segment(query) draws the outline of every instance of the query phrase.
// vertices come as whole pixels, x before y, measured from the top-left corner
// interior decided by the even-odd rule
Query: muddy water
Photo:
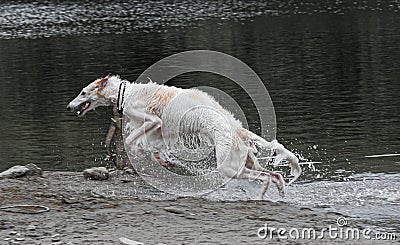
[[[108,165],[104,160],[104,138],[109,125],[110,110],[104,108],[79,119],[65,111],[65,106],[85,84],[97,77],[110,73],[119,74],[126,79],[134,80],[149,66],[161,58],[182,51],[196,49],[209,49],[224,52],[239,58],[255,70],[264,82],[274,103],[278,125],[277,139],[305,159],[323,162],[312,168],[304,167],[304,174],[298,183],[289,190],[285,201],[295,205],[328,206],[334,210],[339,210],[382,230],[399,230],[399,209],[400,158],[394,157],[368,159],[364,155],[391,153],[399,153],[400,129],[400,70],[400,25],[399,4],[394,1],[375,3],[360,1],[356,3],[305,1],[301,4],[283,1],[272,1],[267,4],[250,1],[225,4],[212,1],[200,4],[196,2],[167,3],[160,1],[145,3],[122,1],[110,3],[103,1],[56,3],[52,1],[35,2],[3,1],[0,5],[0,115],[0,171],[15,164],[33,162],[48,170],[69,170],[78,171],[89,166]],[[222,77],[206,74],[188,74],[175,79],[167,84],[184,87],[199,86],[211,86],[221,89],[233,97],[245,113],[251,130],[260,132],[257,113],[249,99],[239,87]],[[205,198],[244,200],[254,198],[258,185],[239,182],[232,183],[232,188],[223,189]],[[279,199],[273,192],[271,199]]]

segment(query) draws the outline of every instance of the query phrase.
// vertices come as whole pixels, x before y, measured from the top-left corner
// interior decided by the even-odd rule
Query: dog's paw
[[[272,177],[272,181],[276,186],[278,190],[280,196],[283,197],[284,197],[285,193],[285,186],[286,188],[285,182],[281,174],[277,173],[273,173],[271,177]]]

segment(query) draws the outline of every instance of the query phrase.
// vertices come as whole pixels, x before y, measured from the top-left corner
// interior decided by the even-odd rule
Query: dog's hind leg
[[[253,180],[260,180],[265,182],[265,185],[261,193],[263,197],[269,188],[271,180],[276,185],[281,196],[285,195],[284,194],[285,183],[282,176],[280,174],[271,172],[263,169],[258,163],[257,168],[260,170],[256,170],[252,167],[248,168],[246,165],[251,163],[247,163],[247,160],[251,151],[242,140],[238,140],[228,145],[226,141],[218,140],[216,146],[217,169],[227,177],[236,178],[246,179]]]
[[[288,161],[291,168],[291,173],[294,177],[288,184],[288,186],[292,183],[300,176],[302,172],[301,167],[300,167],[298,158],[291,152],[284,147],[284,146],[280,144],[275,140],[274,140],[270,142],[267,141],[261,137],[255,134],[250,131],[243,128],[244,129],[241,129],[239,133],[242,140],[249,143],[254,144],[260,148],[270,150],[277,153],[280,157],[279,159]]]
[[[246,160],[246,169],[254,171],[258,171],[269,175],[272,181],[277,187],[281,196],[284,196],[285,182],[281,174],[270,171],[262,167],[259,163],[253,152],[250,149],[248,152],[248,156]]]
[[[264,196],[267,191],[268,191],[271,181],[274,182],[272,177],[271,174],[264,172],[260,171],[252,170],[246,168],[238,177],[239,178],[246,179],[254,181],[255,180],[259,180],[264,182],[265,184],[260,194],[260,199],[263,199]],[[283,196],[284,192],[284,185],[279,189],[278,187],[278,190],[281,196]]]
[[[217,170],[223,175],[229,178],[237,178],[241,173],[245,167],[245,159],[246,155],[243,154],[244,150],[240,150],[240,144],[235,144],[232,138],[229,138],[221,134],[222,135],[217,135],[216,140],[215,150],[217,165]]]

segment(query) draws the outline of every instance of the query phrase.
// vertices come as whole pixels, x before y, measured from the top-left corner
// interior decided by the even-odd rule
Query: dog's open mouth
[[[77,111],[77,114],[78,116],[83,115],[84,112],[90,107],[91,103],[90,102],[86,102],[82,104],[80,110]]]

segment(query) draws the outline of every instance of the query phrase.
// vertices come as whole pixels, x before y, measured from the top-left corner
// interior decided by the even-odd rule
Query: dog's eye
[[[81,95],[86,95],[86,92],[82,91]]]

